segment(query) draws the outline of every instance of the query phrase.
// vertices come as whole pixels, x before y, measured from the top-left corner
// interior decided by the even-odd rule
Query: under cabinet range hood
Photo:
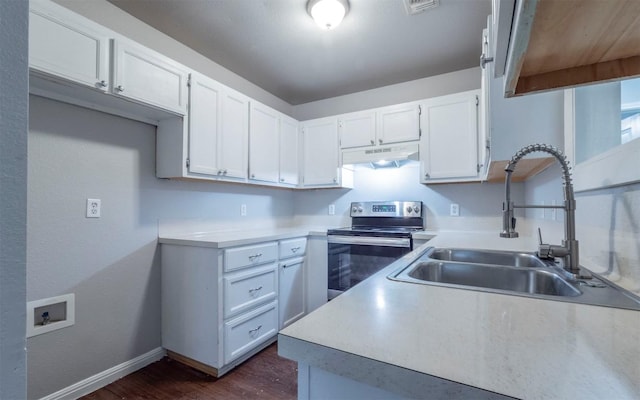
[[[342,151],[342,165],[349,165],[368,164],[374,168],[388,167],[393,166],[397,167],[408,161],[419,161],[419,142],[409,142],[389,145],[371,147],[347,149]]]

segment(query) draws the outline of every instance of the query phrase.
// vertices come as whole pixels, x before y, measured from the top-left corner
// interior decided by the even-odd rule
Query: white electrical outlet
[[[89,198],[87,199],[86,208],[86,218],[100,218],[101,216],[101,200],[99,199],[93,199]]]
[[[450,206],[450,216],[459,216],[459,204],[455,203],[452,203]]]
[[[335,206],[334,204],[330,204],[328,207],[328,214],[331,215],[335,215]]]
[[[247,214],[247,205],[242,203],[240,212],[241,216],[246,216]]]
[[[551,220],[555,221],[557,217],[557,209],[553,208],[551,212]],[[551,200],[551,205],[555,206],[556,204],[556,200],[554,199],[555,200]]]

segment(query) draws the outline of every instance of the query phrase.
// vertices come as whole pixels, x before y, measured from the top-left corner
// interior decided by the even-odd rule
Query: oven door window
[[[407,247],[396,247],[373,245],[367,245],[339,244],[329,243],[328,248],[328,285],[330,290],[342,292],[347,290],[389,265],[404,255],[408,253],[411,249]]]

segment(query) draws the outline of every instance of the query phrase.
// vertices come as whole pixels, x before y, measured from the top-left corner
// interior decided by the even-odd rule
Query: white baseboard
[[[161,346],[133,359],[120,364],[106,370],[58,391],[42,398],[39,400],[72,400],[88,394],[142,368],[153,362],[160,360],[166,355],[166,351]]]

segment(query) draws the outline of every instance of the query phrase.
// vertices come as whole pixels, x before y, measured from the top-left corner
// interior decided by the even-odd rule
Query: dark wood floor
[[[277,342],[222,377],[217,379],[175,361],[165,358],[121,379],[86,396],[82,399],[95,400],[138,399],[286,399],[295,399],[297,395],[297,363],[277,356]]]

